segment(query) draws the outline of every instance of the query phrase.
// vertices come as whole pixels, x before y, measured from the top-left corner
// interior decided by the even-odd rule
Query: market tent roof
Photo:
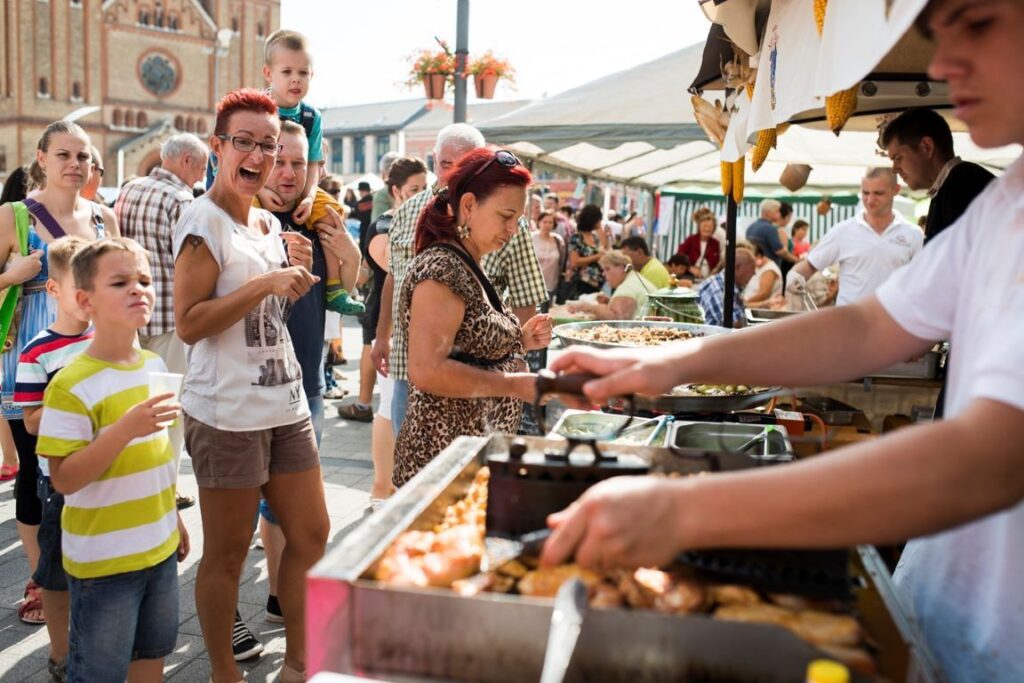
[[[529,142],[549,154],[580,143],[607,149],[614,149],[625,143],[643,142],[653,148],[668,149],[688,140],[703,139],[704,134],[693,118],[686,87],[700,67],[703,55],[703,42],[679,50],[647,63],[603,77],[552,97],[541,100],[489,121],[479,127],[489,141],[507,144]]]
[[[424,100],[422,98],[338,107],[322,108],[322,128],[325,133],[337,134],[357,132],[391,131],[405,127],[427,112]]]

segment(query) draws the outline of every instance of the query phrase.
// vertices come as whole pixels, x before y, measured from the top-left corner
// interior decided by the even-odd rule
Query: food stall
[[[559,589],[575,579],[582,583],[587,605],[575,647],[569,650],[566,680],[634,681],[685,680],[800,681],[809,663],[824,657],[845,663],[853,681],[935,679],[929,657],[895,599],[888,569],[871,546],[810,552],[746,551],[684,553],[668,568],[597,574],[569,565],[548,569],[537,566],[537,548],[519,548],[497,560],[502,545],[543,528],[545,516],[566,506],[592,484],[612,476],[646,474],[669,477],[704,476],[753,467],[784,466],[799,454],[804,417],[772,408],[789,391],[778,387],[686,385],[660,397],[627,397],[603,412],[564,411],[546,437],[461,437],[322,559],[308,578],[309,671],[373,679],[407,681],[515,681],[540,679],[550,645],[548,631]],[[731,331],[681,322],[591,322],[564,323],[555,332],[565,343],[607,347],[656,344]],[[580,381],[566,377],[539,381],[538,394],[570,390],[569,384],[545,386],[544,382]]]

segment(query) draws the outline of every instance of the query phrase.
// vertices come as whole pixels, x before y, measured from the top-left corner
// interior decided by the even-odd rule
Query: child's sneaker
[[[363,303],[356,301],[350,297],[348,291],[340,284],[326,284],[326,295],[327,309],[342,315],[358,315],[365,312],[365,307]]]

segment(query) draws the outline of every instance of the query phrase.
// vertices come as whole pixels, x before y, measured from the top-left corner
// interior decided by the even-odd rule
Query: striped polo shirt
[[[45,328],[23,348],[19,360],[12,403],[23,408],[41,406],[43,402],[44,392],[51,379],[74,358],[88,347],[94,335],[92,327],[79,335],[64,335]],[[38,466],[44,476],[49,476],[48,460],[40,457]]]
[[[179,542],[175,501],[176,468],[168,435],[166,428],[149,436],[133,439],[98,479],[66,497],[62,520],[64,569],[71,576],[82,579],[93,578],[140,570],[157,565],[175,552]],[[150,351],[139,351],[139,361],[129,365],[111,364],[81,353],[55,376],[46,389],[37,452],[45,457],[67,457],[86,447],[134,406],[148,398],[149,373],[167,371],[162,359]]]

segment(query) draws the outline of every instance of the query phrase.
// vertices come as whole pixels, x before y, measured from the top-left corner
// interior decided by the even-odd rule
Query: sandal
[[[14,480],[19,470],[17,466],[3,465],[0,468],[0,482]]]
[[[26,585],[23,599],[19,605],[17,610],[18,616],[24,623],[31,625],[44,625],[46,621],[40,593],[40,587],[34,581],[30,580]],[[33,618],[28,615],[36,612],[41,616]]]

